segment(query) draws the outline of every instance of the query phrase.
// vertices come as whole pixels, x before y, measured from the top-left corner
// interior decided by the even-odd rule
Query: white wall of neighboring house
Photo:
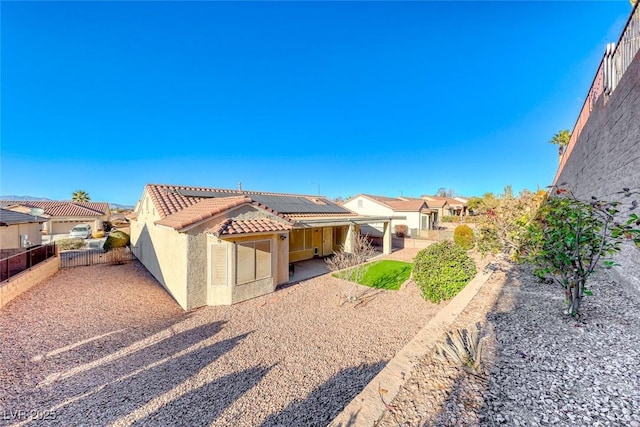
[[[344,203],[345,207],[361,215],[384,216],[406,216],[406,219],[392,219],[390,224],[392,233],[395,233],[395,225],[405,225],[410,229],[421,229],[421,218],[423,215],[419,212],[409,212],[395,211],[389,207],[381,203],[363,196],[357,196]],[[382,226],[374,225],[375,228],[382,231]],[[430,226],[429,222],[427,228]]]

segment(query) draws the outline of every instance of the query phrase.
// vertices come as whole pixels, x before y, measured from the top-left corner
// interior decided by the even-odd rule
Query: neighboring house
[[[42,235],[41,231],[42,225],[45,219],[22,213],[4,209],[0,209],[0,257],[3,258],[23,251],[31,247],[42,245]]]
[[[100,202],[47,201],[37,201],[1,200],[0,205],[5,209],[28,214],[32,213],[34,208],[42,209],[45,212],[39,215],[47,220],[43,223],[43,234],[66,234],[75,226],[79,224],[89,224],[94,232],[103,229],[103,221],[110,221],[110,208],[108,203]]]
[[[468,199],[460,197],[452,198],[436,196],[422,196],[422,199],[427,200],[430,206],[438,209],[440,216],[463,216],[468,215],[468,208],[467,210]]]
[[[323,197],[303,195],[150,184],[145,186],[142,196],[133,213],[129,215],[132,252],[185,310],[207,305],[228,305],[272,292],[279,285],[288,283],[291,263],[316,257],[323,257],[343,248],[350,253],[353,238],[361,225],[381,224],[384,231],[383,253],[391,253],[391,232],[388,217],[373,217],[359,215]]]
[[[392,229],[395,233],[397,225],[406,225],[409,230],[409,234],[413,237],[420,234],[420,230],[429,230],[433,226],[436,213],[425,200],[412,198],[400,197],[390,197],[365,194],[359,194],[344,202],[343,206],[353,211],[363,215],[382,215],[392,217],[391,224]]]

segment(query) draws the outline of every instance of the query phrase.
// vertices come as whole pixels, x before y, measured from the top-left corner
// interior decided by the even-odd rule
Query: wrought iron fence
[[[60,260],[60,268],[70,268],[84,266],[89,266],[97,264],[121,264],[132,261],[136,259],[134,255],[127,247],[123,248],[116,248],[106,252],[102,249],[82,250],[76,250],[62,251],[59,256]]]
[[[5,281],[18,274],[56,255],[56,248],[55,243],[48,244],[29,249],[27,250],[0,260],[0,282]]]
[[[640,2],[637,2],[617,43],[608,44],[593,81],[573,129],[570,140],[562,155],[554,181],[556,183],[591,113],[598,98],[603,94],[610,96],[616,88],[622,77],[640,49]]]

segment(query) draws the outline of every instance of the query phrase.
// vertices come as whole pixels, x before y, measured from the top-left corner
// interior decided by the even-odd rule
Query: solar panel
[[[178,192],[182,195],[186,197],[211,198],[239,196],[244,194],[259,203],[281,213],[333,213],[340,214],[349,213],[348,210],[323,198],[319,198],[324,204],[315,203],[307,198],[302,196],[257,194],[233,192],[223,192],[200,190],[193,190],[179,189]]]

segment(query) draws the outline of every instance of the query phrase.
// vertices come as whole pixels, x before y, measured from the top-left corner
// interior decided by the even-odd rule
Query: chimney
[[[241,181],[238,181],[238,192],[241,193],[242,193],[242,185]]]

